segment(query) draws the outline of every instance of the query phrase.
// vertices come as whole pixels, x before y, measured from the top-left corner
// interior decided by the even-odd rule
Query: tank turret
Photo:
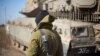
[[[42,10],[42,3],[46,0],[27,0],[27,2],[25,8],[24,8],[19,12],[21,13],[28,17],[35,17],[36,16],[38,12]]]
[[[100,18],[99,11],[100,10],[99,6],[100,8],[99,4],[100,4],[99,0],[85,0],[87,1],[83,0],[69,0],[69,2],[68,2],[64,0],[60,1],[61,0],[55,0],[57,1],[50,2],[49,1],[46,5],[49,5],[45,7],[53,16],[60,18],[65,18],[71,20],[81,21],[90,22],[97,22],[95,23],[99,22],[98,23],[100,22],[99,16]],[[45,6],[45,2],[44,4]]]

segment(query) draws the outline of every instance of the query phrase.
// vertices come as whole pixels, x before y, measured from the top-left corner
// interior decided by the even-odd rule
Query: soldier
[[[63,50],[60,36],[58,35],[56,31],[52,30],[53,24],[52,26],[52,22],[53,22],[55,18],[53,16],[49,15],[50,14],[46,11],[43,11],[39,13],[36,17],[35,21],[37,25],[37,29],[36,27],[35,31],[32,32],[32,35],[30,43],[29,42],[28,56],[63,56]]]

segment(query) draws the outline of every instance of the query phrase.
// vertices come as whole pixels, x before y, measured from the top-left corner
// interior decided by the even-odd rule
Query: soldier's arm
[[[61,38],[57,32],[56,31],[57,35],[56,33],[58,42],[58,48],[56,54],[56,56],[63,56],[63,48]]]
[[[28,47],[28,51],[27,56],[37,56],[38,45],[37,40],[38,36],[34,33],[34,35],[33,33]]]
[[[60,38],[59,37],[59,41],[58,45],[59,43],[58,48],[56,55],[57,56],[63,56],[63,48],[62,43]]]

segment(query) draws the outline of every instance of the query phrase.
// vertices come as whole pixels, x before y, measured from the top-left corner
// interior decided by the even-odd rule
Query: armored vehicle
[[[23,14],[27,16],[26,18],[31,21],[30,17],[34,17],[31,19],[34,19],[36,15],[40,10],[41,12],[41,9],[46,10],[53,16],[57,18],[57,19],[54,23],[55,26],[57,26],[57,30],[60,35],[62,39],[63,46],[64,52],[64,56],[66,56],[67,52],[68,49],[68,53],[73,51],[76,55],[76,53],[80,54],[89,53],[95,53],[95,47],[98,47],[98,51],[100,51],[99,49],[100,43],[99,45],[100,33],[100,27],[97,26],[100,25],[100,0],[27,0],[30,1],[28,5],[30,6],[26,6],[25,10],[21,12]],[[28,42],[30,38],[31,32],[34,27],[33,28],[27,27],[23,27],[21,23],[19,25],[19,22],[16,26],[16,24],[11,24],[9,25],[10,29],[10,33],[12,37],[13,36],[15,37],[11,38],[14,42],[14,43],[18,43],[18,46],[19,48],[21,44],[23,47],[25,51],[28,47],[26,46],[28,46]],[[34,24],[33,24],[30,26],[34,26]],[[77,23],[77,24],[75,23],[76,21]],[[94,26],[96,25],[97,27]],[[22,22],[24,22],[23,20]],[[33,21],[34,23],[34,20]]]
[[[71,41],[70,41],[69,49],[67,55],[69,55],[69,56],[72,55],[71,53],[73,53],[73,55],[77,54],[77,55],[80,55],[80,54],[91,54],[91,53],[93,54],[93,53],[96,53],[97,50],[96,50],[96,44],[95,44],[95,33],[93,28],[93,25],[81,25],[81,26],[71,26]],[[69,54],[71,54],[69,55]]]

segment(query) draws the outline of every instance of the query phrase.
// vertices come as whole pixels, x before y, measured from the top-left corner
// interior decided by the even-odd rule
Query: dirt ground
[[[15,48],[11,45],[10,37],[7,33],[6,35],[5,27],[1,26],[0,27],[0,56],[25,56],[25,54]]]

